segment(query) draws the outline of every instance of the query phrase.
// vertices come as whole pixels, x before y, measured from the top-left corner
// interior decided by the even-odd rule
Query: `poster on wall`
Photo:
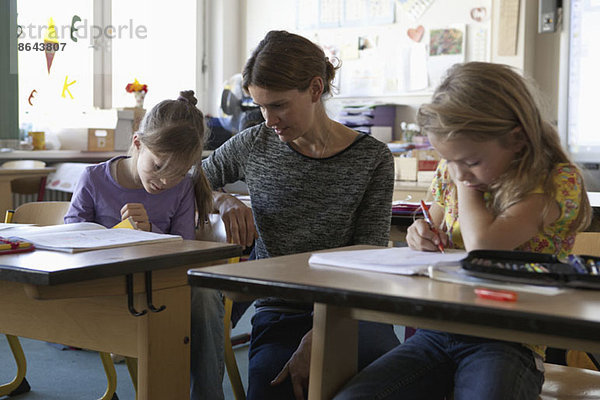
[[[454,24],[447,27],[437,28],[433,28],[429,30],[429,54],[428,63],[429,83],[431,87],[436,87],[439,83],[446,70],[456,63],[461,63],[465,61],[465,24]]]

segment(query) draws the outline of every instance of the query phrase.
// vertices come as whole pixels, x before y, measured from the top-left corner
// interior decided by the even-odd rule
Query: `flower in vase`
[[[126,91],[129,93],[134,93],[136,101],[136,107],[142,108],[145,96],[148,90],[146,84],[142,84],[136,79],[134,79],[134,82],[126,85]]]

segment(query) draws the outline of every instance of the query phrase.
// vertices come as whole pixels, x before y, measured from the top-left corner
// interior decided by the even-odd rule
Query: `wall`
[[[0,1],[0,139],[9,139],[13,141],[0,144],[0,147],[5,147],[18,145],[19,134],[18,125],[18,76],[16,72],[17,68],[16,25],[16,0]],[[12,28],[14,31],[11,35]]]
[[[500,30],[499,13],[501,0],[479,1],[464,0],[452,1],[437,0],[431,5],[418,22],[426,27],[456,22],[469,23],[465,18],[466,12],[472,8],[481,5],[488,7],[488,17],[491,31],[489,61],[508,64],[521,70],[536,81],[547,103],[547,111],[551,120],[557,120],[559,88],[558,81],[560,69],[560,43],[563,35],[560,31],[553,34],[537,35],[537,0],[520,0],[517,53],[513,56],[498,56],[498,47]],[[297,1],[293,0],[247,0],[245,13],[242,17],[246,26],[243,42],[241,59],[245,60],[267,31],[274,29],[283,29],[309,36],[315,33],[298,31],[296,24]],[[429,93],[407,94],[399,96],[387,97],[380,99],[408,105],[406,114],[410,115],[413,109],[421,103],[428,100]],[[397,12],[395,26],[398,32],[405,32],[407,28],[417,24],[407,19],[404,13]]]

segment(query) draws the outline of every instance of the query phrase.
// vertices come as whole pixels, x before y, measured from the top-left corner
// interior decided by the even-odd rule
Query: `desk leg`
[[[314,310],[312,346],[310,371],[309,400],[320,400],[331,399],[344,383],[357,373],[358,329],[358,321],[349,318],[347,309],[319,303],[315,303]]]
[[[169,289],[153,291],[154,305],[166,305],[166,310],[158,313],[151,312],[147,315],[139,318],[138,333],[138,400],[189,399],[190,393],[190,287],[186,286]],[[135,304],[143,304],[140,297]]]

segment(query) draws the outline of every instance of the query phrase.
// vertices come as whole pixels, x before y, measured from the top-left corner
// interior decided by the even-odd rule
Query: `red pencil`
[[[427,206],[423,200],[421,200],[420,205],[423,212],[424,218],[430,227],[430,228],[436,235],[439,241],[438,244],[438,249],[443,253],[445,252],[444,249],[440,235],[439,230],[433,225],[431,217]]]

